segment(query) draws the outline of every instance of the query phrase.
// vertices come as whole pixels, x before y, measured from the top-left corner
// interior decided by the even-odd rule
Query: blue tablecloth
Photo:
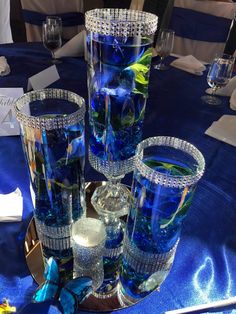
[[[199,147],[206,160],[206,171],[198,186],[191,209],[185,222],[173,267],[169,275],[161,287],[160,292],[155,292],[137,305],[115,313],[156,313],[161,314],[168,310],[179,308],[225,298],[236,295],[236,154],[236,148],[207,136],[203,133],[212,123],[224,114],[235,114],[229,107],[229,98],[223,98],[223,104],[219,106],[212,106],[202,103],[200,98],[207,86],[206,79],[206,72],[202,78],[176,69],[172,68],[165,72],[151,70],[149,96],[145,117],[144,138],[157,135],[172,135],[186,140]],[[24,239],[27,227],[32,215],[32,208],[29,189],[29,180],[19,137],[0,137],[0,193],[10,193],[18,187],[22,190],[24,201],[23,221],[15,223],[0,223],[0,300],[6,296],[19,311],[29,302],[37,286],[31,277],[25,261],[24,252]],[[24,44],[0,45],[0,55],[6,56],[11,68],[11,74],[5,77],[0,77],[0,87],[24,87],[25,92],[28,78],[49,66],[49,53],[39,44]],[[76,92],[87,100],[86,75],[86,64],[82,58],[65,58],[57,67],[61,79],[54,83],[52,87],[64,88]],[[94,171],[87,162],[85,175],[87,181],[102,179],[104,178]],[[44,305],[31,307],[30,313],[47,313],[47,307]]]

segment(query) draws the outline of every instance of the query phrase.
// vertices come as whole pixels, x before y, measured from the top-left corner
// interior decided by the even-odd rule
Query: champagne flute
[[[174,41],[174,36],[175,32],[173,30],[167,29],[163,29],[165,30],[161,30],[159,36],[158,36],[155,48],[157,52],[157,53],[160,57],[160,61],[158,64],[154,65],[154,69],[161,70],[166,70],[170,68],[164,64],[163,61],[167,56],[169,56],[173,49]]]
[[[61,47],[62,43],[61,32],[62,34],[62,26],[61,19],[58,17],[49,17],[44,23],[43,21],[42,32],[43,43],[45,47],[46,48],[51,52],[52,56],[52,62],[53,64],[61,62],[55,58],[55,51],[59,48]]]
[[[213,61],[209,69],[207,76],[207,81],[208,85],[212,88],[212,95],[205,95],[201,97],[202,101],[208,104],[213,105],[218,105],[222,103],[222,101],[217,97],[215,95],[218,89],[224,87],[228,82],[232,76],[232,74],[234,66],[235,59],[232,55],[223,54],[222,57],[216,57]]]

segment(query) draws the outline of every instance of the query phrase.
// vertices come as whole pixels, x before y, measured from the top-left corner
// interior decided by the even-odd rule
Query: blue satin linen
[[[206,160],[206,171],[199,183],[189,213],[185,221],[180,241],[173,266],[169,275],[162,285],[159,292],[155,292],[147,297],[135,306],[113,313],[122,314],[132,313],[137,314],[161,314],[168,310],[214,301],[236,295],[236,169],[236,148],[203,134],[207,128],[224,114],[236,114],[229,107],[229,98],[222,97],[223,104],[219,106],[212,106],[202,103],[200,99],[207,87],[206,77],[207,71],[201,77],[173,68],[164,72],[151,70],[149,93],[146,109],[143,138],[158,135],[165,135],[176,136],[192,143],[202,152]],[[24,201],[23,221],[15,223],[0,223],[0,247],[1,251],[0,260],[0,299],[8,297],[11,305],[16,307],[19,312],[25,307],[25,313],[53,313],[57,310],[47,304],[31,304],[31,299],[37,287],[30,275],[25,262],[23,247],[27,226],[32,216],[32,207],[29,189],[29,181],[19,136],[0,137],[0,193],[9,193],[18,187],[22,190]],[[0,55],[5,55],[11,68],[10,76],[0,77],[0,87],[18,87],[22,86],[26,89],[28,77],[37,73],[50,66],[50,55],[40,43],[0,45]],[[86,73],[86,64],[82,58],[64,58],[62,63],[57,65],[60,79],[51,86],[70,90],[79,94],[87,100]],[[85,181],[104,180],[103,176],[92,169],[86,161]],[[130,183],[130,174],[124,182]],[[224,313],[236,313],[232,310]],[[173,58],[167,59],[170,63]]]
[[[84,25],[84,14],[81,12],[69,12],[65,13],[57,13],[56,16],[60,17],[62,20],[62,24],[64,27],[68,27],[80,25]],[[23,9],[22,12],[23,18],[25,22],[34,25],[42,26],[43,21],[45,21],[48,14],[44,14],[39,12]]]
[[[228,36],[229,28],[231,24],[231,20],[227,18],[221,17],[184,8],[175,7],[173,8],[172,17],[170,23],[169,28],[175,30],[175,35],[186,38],[195,40],[211,42],[226,42]],[[185,26],[188,25],[188,27]]]

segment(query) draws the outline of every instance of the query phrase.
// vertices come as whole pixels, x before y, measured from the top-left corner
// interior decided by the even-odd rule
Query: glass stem
[[[120,184],[121,178],[109,178],[109,181],[110,185],[117,185],[119,182]]]
[[[212,96],[215,96],[216,92],[218,88],[217,85],[214,85],[212,88]]]
[[[55,59],[55,55],[54,51],[51,51],[52,59],[55,60],[56,58]]]
[[[163,64],[164,57],[162,55],[160,58],[160,66],[164,65]]]

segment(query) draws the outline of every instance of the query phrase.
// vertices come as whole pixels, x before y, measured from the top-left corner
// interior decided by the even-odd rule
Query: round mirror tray
[[[43,278],[44,268],[42,250],[40,242],[38,238],[34,220],[33,217],[29,224],[26,235],[25,242],[25,255],[27,264],[32,276],[36,282],[40,285],[44,282],[44,276]],[[104,312],[117,310],[123,308],[118,299],[117,294],[113,295],[113,296],[106,299],[99,299],[92,295],[81,304],[79,304],[79,310],[91,311],[98,312]],[[85,184],[86,190],[86,194],[87,216],[90,217],[96,218],[98,217],[96,212],[91,204],[90,200],[95,188],[103,184],[103,182],[89,182]]]

